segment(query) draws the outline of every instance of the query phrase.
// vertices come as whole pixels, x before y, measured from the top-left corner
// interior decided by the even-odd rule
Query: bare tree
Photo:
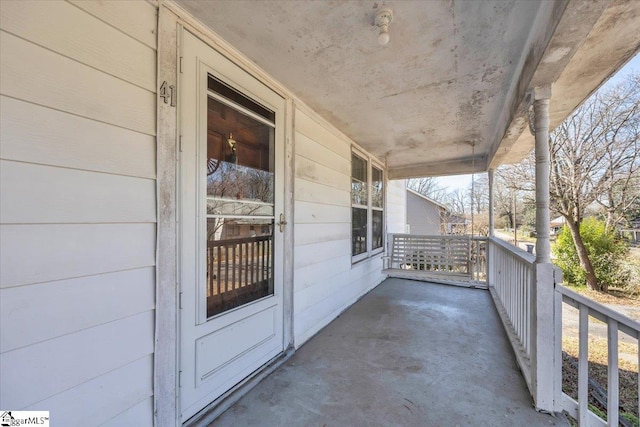
[[[619,225],[628,225],[625,213],[633,209],[640,201],[640,74],[630,76],[628,81],[612,89],[601,101],[605,107],[603,112],[606,116],[604,122],[610,124],[603,134],[603,139],[607,142],[603,161],[607,166],[606,170],[608,183],[604,192],[596,201],[606,211],[606,224],[609,228]]]
[[[446,199],[446,204],[450,209],[454,213],[460,216],[466,215],[469,211],[470,205],[469,196],[469,192],[461,189],[457,189],[453,191],[448,193]]]
[[[620,222],[626,209],[636,203],[640,193],[638,174],[640,170],[639,140],[640,90],[640,77],[636,75],[607,91],[597,93],[578,109],[550,134],[551,197],[555,210],[566,219],[573,239],[581,266],[586,272],[587,287],[596,290],[606,290],[606,284],[598,281],[588,253],[579,231],[586,209],[597,203],[606,208],[608,225],[612,226]]]
[[[489,187],[487,174],[478,174],[472,178],[473,182],[468,185],[470,209],[476,214],[488,212],[489,206]]]
[[[412,190],[417,192],[431,199],[443,203],[446,199],[447,193],[446,189],[440,185],[435,177],[425,177],[419,178],[409,179],[407,183],[407,187]]]
[[[524,223],[524,218],[518,218],[518,215],[523,216],[527,206],[532,206],[535,201],[535,159],[533,151],[520,164],[505,165],[498,168],[496,172],[496,178],[494,182],[494,207],[498,215],[507,217],[509,223],[512,228],[516,228],[518,223]]]

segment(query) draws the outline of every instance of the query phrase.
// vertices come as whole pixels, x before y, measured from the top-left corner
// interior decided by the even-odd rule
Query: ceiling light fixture
[[[377,39],[379,44],[384,46],[388,43],[390,38],[388,31],[388,27],[391,23],[393,19],[393,13],[391,9],[386,8],[382,8],[376,13],[375,24],[379,29],[379,34]]]

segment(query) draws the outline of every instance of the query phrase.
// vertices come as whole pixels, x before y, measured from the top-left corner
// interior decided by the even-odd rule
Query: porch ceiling
[[[557,82],[552,89],[563,101],[551,103],[552,124],[557,124],[610,75],[627,61],[640,48],[640,2],[563,0],[545,1],[393,1],[385,4],[395,12],[388,46],[378,46],[374,17],[381,3],[369,1],[220,1],[176,0],[180,5],[293,92],[303,101],[354,141],[386,161],[391,178],[464,173],[483,170],[501,163],[519,161],[534,146],[525,131],[527,102],[526,94],[529,87]],[[475,143],[475,161],[473,166],[471,141]]]

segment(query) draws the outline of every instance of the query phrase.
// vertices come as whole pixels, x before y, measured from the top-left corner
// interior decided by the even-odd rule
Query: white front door
[[[180,90],[180,238],[180,406],[181,418],[184,422],[283,351],[283,234],[277,222],[283,210],[284,99],[191,34],[182,31],[182,68]]]

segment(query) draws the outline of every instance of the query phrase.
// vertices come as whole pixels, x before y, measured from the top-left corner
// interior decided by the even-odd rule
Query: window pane
[[[382,170],[372,167],[372,206],[375,207],[383,208],[383,175]]]
[[[357,208],[352,208],[352,256],[367,252],[367,209]]]
[[[373,249],[381,248],[383,245],[383,228],[384,230],[383,223],[383,211],[373,210],[372,213],[372,245]]]
[[[352,204],[364,205],[368,205],[368,197],[367,184],[368,180],[367,167],[367,161],[352,153]]]

